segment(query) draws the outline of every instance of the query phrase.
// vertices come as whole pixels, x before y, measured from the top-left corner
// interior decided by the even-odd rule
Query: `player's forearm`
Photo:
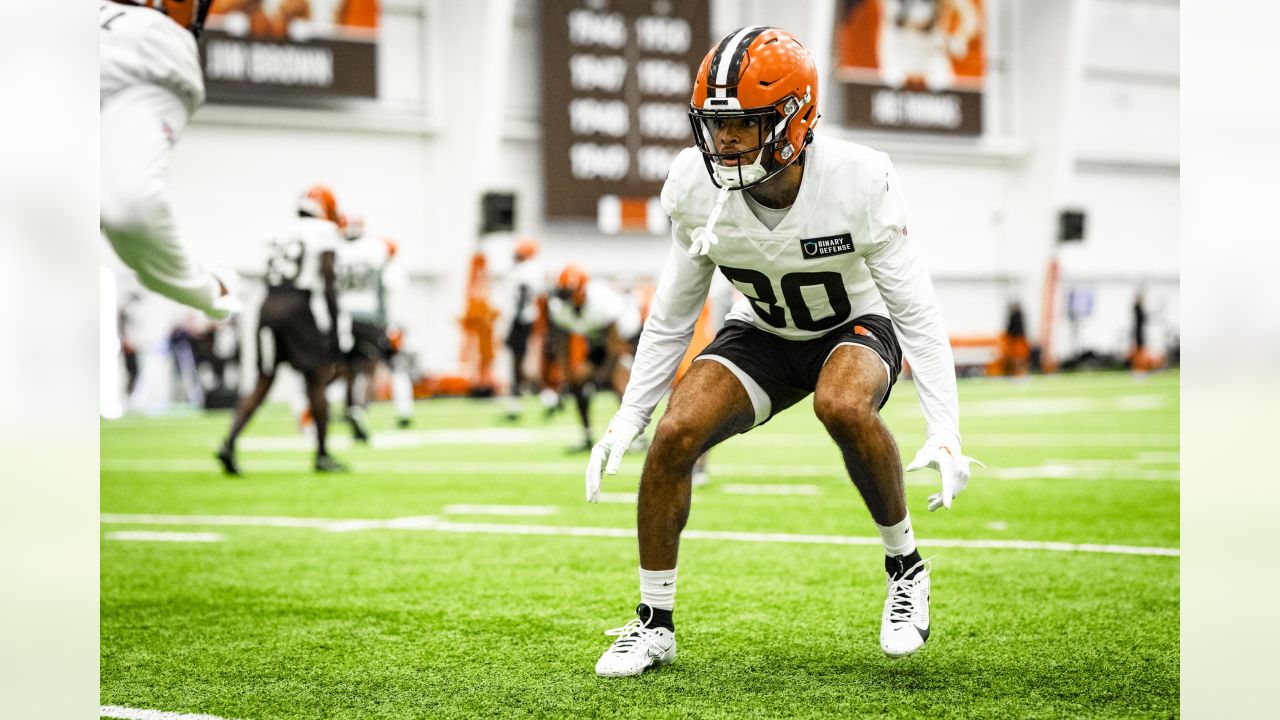
[[[931,281],[923,260],[906,238],[898,238],[868,260],[868,266],[893,320],[905,356],[911,366],[919,398],[930,436],[949,432],[959,439],[959,412],[953,353]]]
[[[178,239],[166,201],[161,200],[164,209],[148,214],[148,221],[116,225],[103,221],[103,230],[122,261],[134,270],[143,286],[152,291],[213,316],[219,314],[213,304],[222,291],[217,279],[191,259]]]
[[[714,266],[704,258],[692,258],[678,243],[674,243],[663,271],[639,344],[619,414],[642,429],[649,423],[654,409],[668,390],[689,343],[707,295]]]

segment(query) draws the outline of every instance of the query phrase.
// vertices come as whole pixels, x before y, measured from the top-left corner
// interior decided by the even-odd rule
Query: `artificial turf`
[[[347,447],[345,426],[333,428],[336,452],[354,468],[350,475],[312,475],[307,446],[283,408],[269,408],[250,428],[241,449],[242,478],[223,477],[211,455],[230,418],[220,413],[106,422],[102,425],[101,704],[238,718],[645,717],[1165,717],[1178,715],[1178,557],[1178,409],[1178,375],[1171,373],[1136,379],[1124,373],[1038,377],[1026,383],[969,379],[960,383],[965,452],[987,462],[949,513],[924,511],[937,474],[909,474],[908,499],[923,554],[934,557],[932,635],[924,649],[906,660],[887,660],[878,648],[878,630],[884,587],[881,552],[876,544],[837,544],[842,537],[874,538],[872,523],[807,402],[712,451],[712,484],[696,489],[689,530],[819,536],[806,543],[691,536],[681,546],[676,663],[633,679],[597,679],[592,666],[609,641],[600,631],[624,624],[637,600],[633,494],[643,457],[635,452],[604,488],[616,502],[587,506],[582,499],[583,456],[565,454],[578,435],[567,413],[545,422],[531,403],[521,422],[505,424],[500,407],[484,401],[447,400],[419,403],[413,430],[394,431],[388,408],[374,406],[375,445]],[[923,425],[910,383],[900,383],[884,415],[907,460],[923,439]],[[1136,553],[930,546],[930,540],[1021,540],[1134,547]],[[219,542],[126,541],[113,534],[122,531],[219,533]],[[398,527],[324,524],[324,520],[382,520],[407,517],[428,519]],[[513,516],[461,505],[536,506],[542,514]],[[602,428],[617,402],[601,397],[593,407]],[[585,528],[587,535],[535,534],[540,528]]]

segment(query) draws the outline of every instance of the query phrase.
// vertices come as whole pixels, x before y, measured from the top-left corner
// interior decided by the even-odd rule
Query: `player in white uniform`
[[[265,399],[274,382],[279,365],[286,362],[303,375],[315,426],[317,443],[314,469],[318,472],[342,471],[347,469],[328,454],[326,449],[328,409],[325,389],[338,372],[340,326],[336,286],[335,255],[343,240],[338,224],[337,203],[331,191],[323,186],[314,186],[300,199],[297,218],[283,231],[269,241],[266,271],[267,295],[260,310],[257,337],[258,380],[254,390],[239,402],[228,436],[216,456],[228,474],[239,475],[235,455],[235,441]]]
[[[345,418],[351,426],[354,438],[361,443],[369,440],[367,410],[369,386],[378,361],[391,359],[392,350],[387,331],[386,312],[381,279],[383,271],[392,256],[393,244],[389,241],[364,235],[363,221],[353,217],[345,226],[344,233],[347,239],[337,250],[335,264],[340,322],[347,326],[339,333],[340,349],[344,357],[342,370],[347,385]]]
[[[584,433],[584,444],[573,450],[589,451],[593,444],[589,415],[589,404],[595,388],[608,387],[621,396],[627,386],[634,338],[640,333],[639,311],[617,291],[606,283],[590,279],[582,269],[570,264],[560,272],[555,290],[548,297],[548,316],[552,325],[561,331],[585,337],[588,347],[584,362],[573,364],[567,340],[558,344],[570,394],[575,398]]]
[[[205,95],[196,42],[211,0],[100,0],[100,85],[101,180],[100,227],[123,262],[135,271],[144,286],[175,301],[201,310],[214,319],[224,319],[241,308],[231,289],[232,275],[219,278],[190,257],[180,241],[168,193],[168,170],[173,146],[195,110],[203,103]]]
[[[510,395],[507,407],[507,418],[512,421],[518,419],[520,411],[519,399],[528,384],[523,370],[530,337],[539,314],[539,300],[545,297],[547,281],[545,265],[536,257],[540,246],[535,238],[525,237],[518,240],[514,249],[514,264],[511,272],[513,291],[511,318],[505,343],[512,356],[512,373]]]
[[[729,34],[706,56],[697,75],[690,112],[698,147],[685,150],[675,160],[660,199],[673,221],[673,244],[646,323],[622,405],[590,459],[586,475],[587,501],[598,500],[602,472],[616,473],[623,454],[648,423],[681,358],[717,267],[747,297],[732,310],[724,327],[675,388],[644,465],[638,501],[641,603],[632,622],[608,633],[619,637],[595,666],[599,676],[631,676],[675,659],[673,615],[679,539],[690,509],[692,465],[702,452],[737,433],[745,432],[812,393],[815,412],[841,450],[848,471],[876,523],[885,547],[888,595],[882,616],[881,647],[888,656],[899,657],[918,650],[928,637],[929,564],[920,558],[911,529],[897,446],[878,414],[901,367],[900,340],[911,362],[928,427],[928,440],[908,470],[931,465],[942,472],[943,490],[931,498],[930,509],[947,506],[968,480],[968,459],[961,455],[957,395],[951,350],[925,264],[908,238],[902,189],[886,154],[832,138],[813,141],[819,75],[808,52],[790,33],[774,28],[746,27]]]

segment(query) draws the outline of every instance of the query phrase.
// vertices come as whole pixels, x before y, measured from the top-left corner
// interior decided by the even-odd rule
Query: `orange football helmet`
[[[563,269],[558,277],[555,295],[563,300],[571,300],[576,307],[585,306],[589,278],[586,272],[579,266],[570,264]]]
[[[213,0],[127,0],[134,4],[153,8],[165,14],[182,26],[188,29],[198,38],[203,28]]]
[[[339,213],[336,198],[331,190],[326,186],[317,184],[308,189],[299,200],[298,211],[300,215],[326,219],[341,226],[342,219]]]
[[[539,244],[535,237],[522,237],[516,242],[515,249],[515,260],[520,261],[528,260],[538,254]]]
[[[357,240],[365,235],[365,225],[363,216],[355,213],[349,214],[340,212],[338,225],[343,232],[345,239],[352,241]]]
[[[720,188],[743,189],[768,180],[796,161],[813,138],[812,131],[820,116],[817,111],[818,73],[810,52],[790,33],[775,27],[749,26],[730,32],[706,55],[697,72],[689,112],[695,139],[713,182]],[[717,147],[715,133],[723,123],[739,121],[744,128],[755,128],[756,146],[721,151]]]

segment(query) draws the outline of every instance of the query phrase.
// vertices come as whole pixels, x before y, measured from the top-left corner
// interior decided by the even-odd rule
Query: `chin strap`
[[[697,228],[692,232],[692,241],[688,251],[690,255],[706,256],[713,245],[717,244],[719,240],[712,230],[720,215],[727,200],[728,195],[731,190],[727,185],[721,188],[715,204],[705,226]]]

